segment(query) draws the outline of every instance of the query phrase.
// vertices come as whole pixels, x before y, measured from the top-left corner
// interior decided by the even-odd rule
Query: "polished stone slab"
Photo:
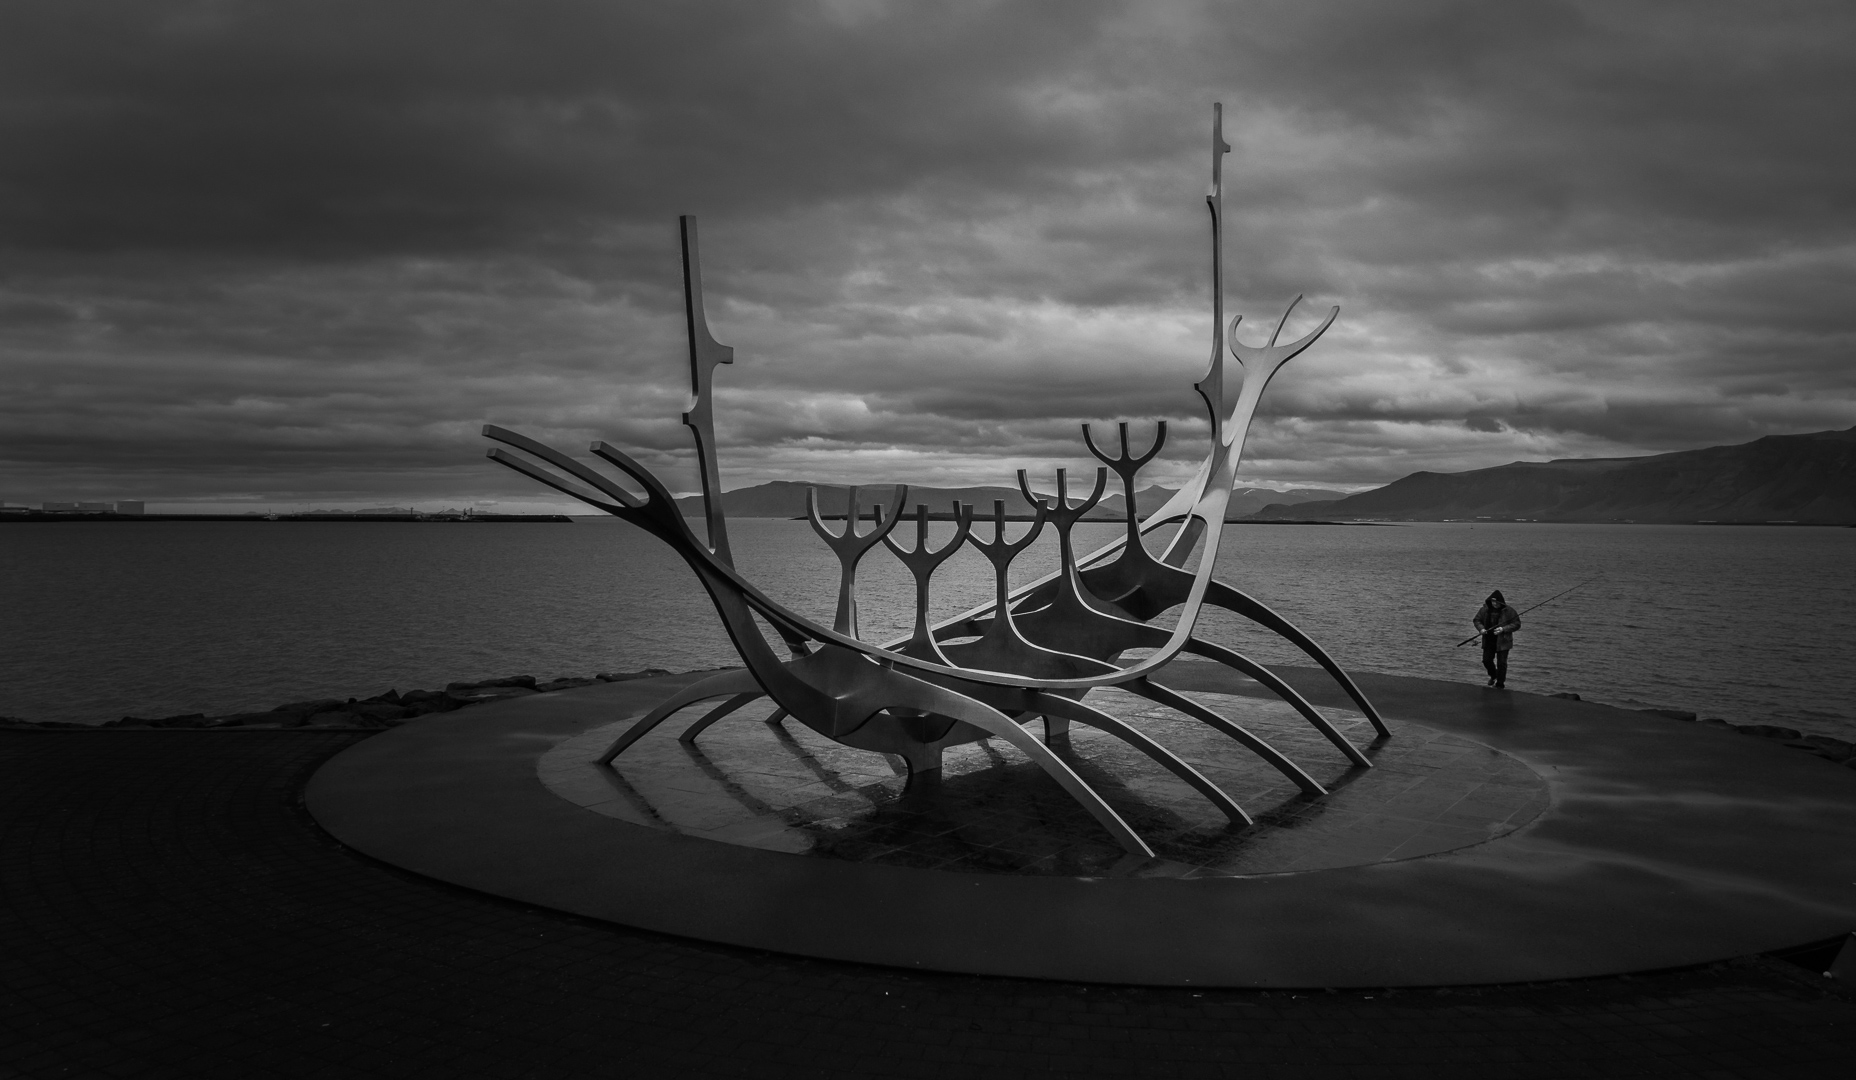
[[[1499,752],[1545,782],[1550,803],[1534,818],[1495,838],[1405,859],[1370,838],[1326,868],[1214,875],[1156,876],[1133,871],[1066,874],[1039,867],[915,868],[868,859],[803,855],[632,823],[563,798],[540,775],[549,754],[582,735],[637,714],[697,676],[680,676],[523,698],[415,723],[352,747],[320,770],[306,792],[311,813],[340,840],[370,855],[421,873],[518,900],[669,933],[806,955],[952,971],[1158,985],[1389,986],[1533,981],[1673,967],[1782,948],[1856,929],[1856,771],[1730,732],[1602,706],[1442,682],[1368,675],[1360,681],[1400,731],[1426,730]],[[1192,692],[1257,697],[1255,685],[1206,663],[1172,666],[1165,681]],[[1437,793],[1400,807],[1444,824],[1456,808],[1484,824],[1500,804]],[[1283,672],[1324,709],[1343,705],[1316,672]],[[1145,773],[1124,781],[1118,798],[1154,791]],[[845,795],[821,778],[820,799]],[[703,827],[730,829],[720,816]]]
[[[1079,724],[1049,744],[1157,850],[1155,860],[1129,855],[1049,776],[1001,739],[949,749],[941,776],[910,786],[902,759],[845,748],[793,721],[769,726],[770,702],[744,708],[685,744],[676,736],[708,707],[700,704],[657,728],[605,769],[594,762],[630,722],[603,724],[556,746],[537,765],[543,784],[569,802],[632,824],[723,842],[814,857],[947,871],[1068,876],[1222,877],[1328,868],[1423,856],[1490,840],[1532,821],[1548,804],[1547,782],[1518,760],[1479,742],[1407,721],[1395,721],[1395,738],[1379,741],[1364,718],[1336,709],[1322,710],[1375,763],[1371,769],[1357,767],[1282,701],[1200,693],[1198,699],[1284,752],[1330,791],[1324,798],[1307,795],[1289,778],[1228,737],[1198,722],[1120,690],[1097,690],[1088,701],[1151,735],[1235,798],[1255,824],[1234,823],[1200,794],[1118,738]]]

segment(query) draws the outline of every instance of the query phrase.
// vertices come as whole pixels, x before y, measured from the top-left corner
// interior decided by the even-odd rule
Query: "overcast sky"
[[[724,486],[783,480],[1008,483],[1011,468],[1087,464],[1077,425],[1168,417],[1176,436],[1149,478],[1175,481],[1205,450],[1197,396],[1210,331],[1205,202],[1211,102],[1226,103],[1229,306],[1257,341],[1294,294],[1308,294],[1291,334],[1340,304],[1334,329],[1271,384],[1241,472],[1246,483],[1361,488],[1409,474],[1559,457],[1636,455],[1856,425],[1856,64],[1856,4],[1824,3],[1240,2],[771,3],[10,0],[0,23],[0,497],[278,505],[533,503],[547,493],[482,459],[485,420],[576,450],[595,437],[634,449],[680,491],[692,486],[675,215],[699,215],[712,325],[738,362],[717,372]]]

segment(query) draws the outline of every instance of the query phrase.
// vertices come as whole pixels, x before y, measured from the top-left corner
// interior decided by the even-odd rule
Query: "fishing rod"
[[[1529,607],[1529,608],[1517,613],[1517,618],[1558,599],[1583,586],[1599,579],[1604,575],[1600,574]],[[1483,635],[1480,630],[1478,633],[1458,643],[1455,647],[1461,647],[1477,640]]]

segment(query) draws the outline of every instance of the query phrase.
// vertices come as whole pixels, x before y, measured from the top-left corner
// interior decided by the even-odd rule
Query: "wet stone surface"
[[[947,750],[941,774],[909,784],[902,759],[839,746],[791,718],[769,726],[770,703],[756,702],[703,731],[693,746],[676,740],[709,706],[696,705],[670,718],[605,769],[593,761],[635,718],[605,725],[559,745],[539,762],[540,779],[556,794],[595,813],[712,840],[802,855],[960,872],[1078,876],[1219,877],[1315,870],[1418,857],[1481,843],[1520,828],[1548,807],[1547,783],[1521,761],[1477,742],[1409,722],[1387,721],[1395,737],[1373,743],[1374,729],[1360,716],[1329,708],[1320,711],[1375,763],[1372,769],[1356,768],[1304,718],[1284,703],[1216,694],[1191,695],[1276,747],[1330,792],[1315,798],[1249,750],[1209,727],[1122,691],[1095,691],[1087,701],[1143,730],[1232,796],[1255,820],[1250,826],[1232,822],[1204,797],[1115,736],[1078,725],[1048,744],[1156,850],[1155,860],[1127,854],[1052,778],[1002,739]]]

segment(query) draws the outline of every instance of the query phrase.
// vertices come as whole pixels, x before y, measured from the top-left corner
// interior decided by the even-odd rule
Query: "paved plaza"
[[[1763,956],[1662,973],[1517,986],[1346,992],[1149,989],[905,972],[710,945],[540,910],[432,881],[349,852],[323,833],[302,809],[302,788],[318,764],[366,735],[304,732],[0,732],[0,1017],[0,1076],[472,1077],[683,1076],[750,1077],[1106,1075],[1180,1077],[1845,1077],[1856,1059],[1856,997],[1786,961]]]

